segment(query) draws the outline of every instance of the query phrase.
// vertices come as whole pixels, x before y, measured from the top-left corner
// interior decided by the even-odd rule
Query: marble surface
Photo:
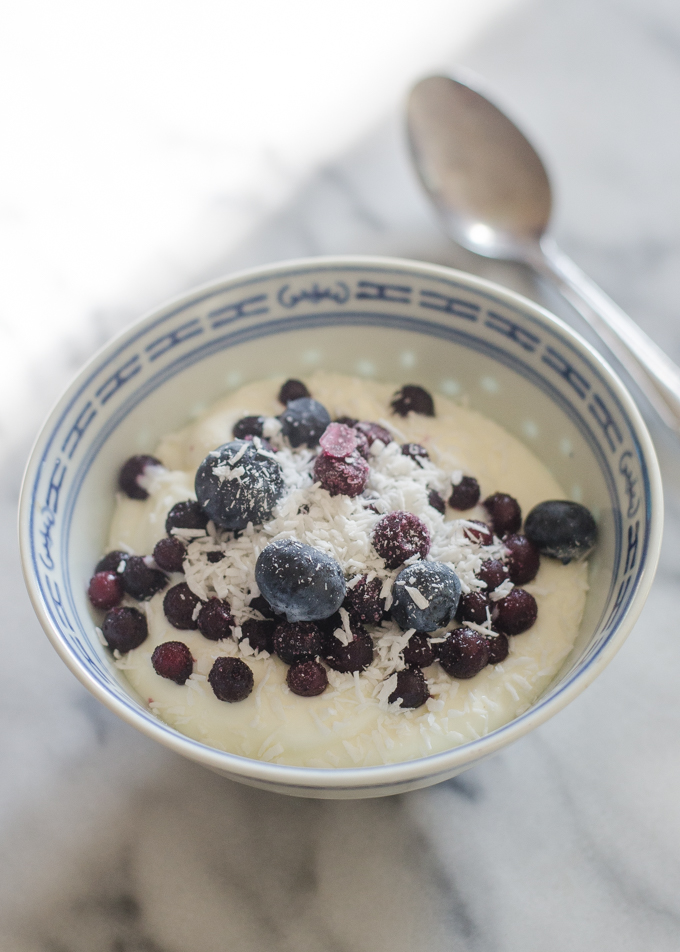
[[[676,623],[680,556],[676,485],[680,454],[672,442],[659,435],[670,499],[663,556],[652,595],[630,639],[604,674],[568,709],[510,749],[454,780],[426,791],[388,799],[345,803],[301,801],[260,793],[220,779],[153,744],[105,710],[65,669],[41,632],[23,590],[14,539],[15,510],[22,466],[37,422],[70,374],[116,326],[159,298],[237,267],[301,255],[343,252],[392,254],[449,263],[495,278],[547,303],[582,329],[569,310],[520,270],[458,253],[444,239],[409,170],[398,116],[392,113],[347,150],[308,174],[276,212],[255,218],[249,233],[224,250],[215,223],[229,214],[215,193],[211,238],[198,261],[194,247],[148,264],[153,280],[93,299],[55,344],[49,373],[25,359],[20,369],[36,394],[23,419],[24,436],[8,435],[3,445],[0,564],[4,690],[0,699],[0,948],[5,952],[261,952],[397,952],[418,949],[476,952],[672,951],[680,947],[680,645]],[[506,10],[455,59],[485,75],[545,154],[560,192],[554,231],[566,250],[680,362],[680,326],[676,312],[680,278],[680,7],[672,0],[532,0]]]

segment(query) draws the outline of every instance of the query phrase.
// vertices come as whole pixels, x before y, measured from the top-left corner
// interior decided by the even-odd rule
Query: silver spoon
[[[551,209],[551,192],[547,173],[537,152],[514,124],[484,96],[465,83],[446,76],[431,76],[417,83],[410,92],[407,108],[408,132],[413,159],[423,185],[442,216],[447,233],[457,244],[486,257],[525,263],[553,283],[610,348],[638,384],[667,425],[680,433],[680,369],[620,308],[559,249],[553,239],[546,235]]]

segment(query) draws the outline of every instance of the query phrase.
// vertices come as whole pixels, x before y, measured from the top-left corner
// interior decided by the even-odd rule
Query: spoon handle
[[[543,276],[549,279],[603,340],[638,384],[666,424],[676,432],[680,432],[680,369],[642,329],[622,310],[560,250],[552,239],[544,238],[540,245],[540,255],[532,257],[531,264]]]

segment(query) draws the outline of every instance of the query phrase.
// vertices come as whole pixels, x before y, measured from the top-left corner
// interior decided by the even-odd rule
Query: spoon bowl
[[[422,184],[441,215],[447,233],[458,244],[484,257],[522,262],[555,286],[599,335],[647,397],[663,422],[676,434],[680,433],[680,369],[613,301],[564,254],[546,233],[552,205],[549,179],[539,155],[517,126],[483,94],[464,81],[445,76],[430,76],[415,84],[407,102],[407,127],[412,156]]]

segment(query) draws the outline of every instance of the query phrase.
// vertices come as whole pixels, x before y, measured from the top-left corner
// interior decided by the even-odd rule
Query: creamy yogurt
[[[405,636],[394,627],[376,639],[376,661],[364,674],[329,673],[329,687],[318,697],[304,698],[291,693],[285,682],[288,666],[274,656],[253,654],[247,642],[206,640],[199,631],[179,631],[168,623],[163,611],[163,592],[134,606],[147,613],[149,636],[141,646],[115,661],[155,715],[181,732],[208,745],[243,756],[284,764],[312,767],[368,766],[409,760],[445,750],[489,733],[524,712],[547,688],[574,644],[583,612],[587,588],[587,566],[584,562],[565,565],[543,557],[537,579],[523,587],[535,596],[539,618],[529,631],[511,638],[508,659],[468,680],[453,680],[436,664],[424,670],[432,697],[416,710],[400,710],[386,701],[391,689],[386,686]],[[396,441],[372,458],[369,486],[387,499],[390,509],[408,509],[424,520],[433,537],[432,557],[455,565],[465,592],[473,588],[480,557],[475,547],[466,549],[454,520],[489,518],[480,506],[461,515],[448,508],[444,518],[427,504],[427,488],[436,487],[449,496],[451,475],[459,471],[477,477],[484,497],[498,490],[516,497],[525,513],[542,500],[566,497],[562,489],[542,463],[522,444],[495,423],[438,395],[434,419],[412,413],[405,419],[391,415],[388,407],[395,387],[331,374],[317,374],[306,381],[311,393],[335,418],[342,415],[378,422],[390,429]],[[257,554],[270,540],[291,534],[330,553],[341,562],[347,578],[380,568],[380,561],[370,543],[370,530],[379,517],[357,500],[312,489],[307,470],[315,451],[280,452],[289,490],[270,523],[225,546],[229,556],[210,567],[210,574],[189,567],[185,581],[202,599],[214,594],[229,600],[238,625],[253,614],[247,603],[257,593],[252,572]],[[277,416],[282,410],[276,398],[282,380],[267,380],[247,385],[216,404],[187,427],[164,438],[154,453],[168,468],[149,477],[149,498],[142,502],[118,495],[107,548],[147,555],[165,534],[166,513],[176,503],[193,497],[195,470],[209,452],[232,438],[233,423],[247,415]],[[255,686],[249,697],[238,703],[220,702],[206,679],[216,657],[242,657],[253,671]],[[154,648],[166,641],[185,641],[194,657],[194,672],[184,686],[157,676],[150,661]],[[424,444],[432,461],[425,470],[397,451],[404,441]],[[190,554],[218,544],[207,536],[190,543]],[[302,499],[310,500],[310,512],[302,520],[296,515]],[[387,591],[392,574],[382,569]],[[243,578],[249,579],[250,594],[243,591]],[[185,579],[177,573],[171,585]]]

